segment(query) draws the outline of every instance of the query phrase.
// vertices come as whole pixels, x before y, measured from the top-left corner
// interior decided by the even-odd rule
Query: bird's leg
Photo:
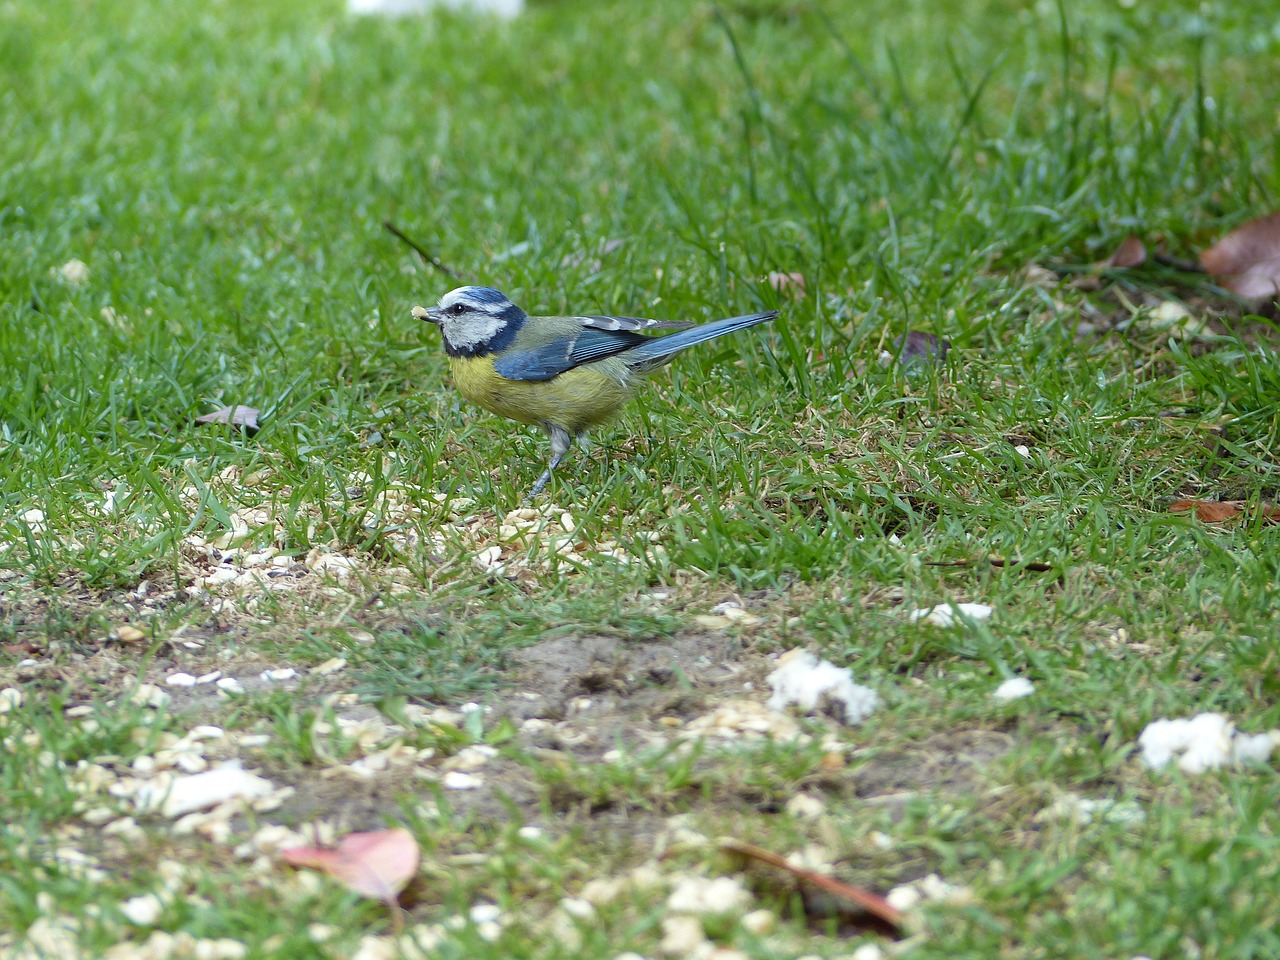
[[[572,446],[572,436],[561,427],[548,424],[547,428],[550,436],[552,457],[547,468],[532,488],[527,498],[531,500],[540,495],[551,477],[554,470],[561,462]]]

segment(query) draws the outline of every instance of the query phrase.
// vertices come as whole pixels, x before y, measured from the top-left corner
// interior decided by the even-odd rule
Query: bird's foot
[[[547,469],[536,482],[525,498],[526,501],[531,501],[537,499],[543,492],[552,475],[551,469]]]

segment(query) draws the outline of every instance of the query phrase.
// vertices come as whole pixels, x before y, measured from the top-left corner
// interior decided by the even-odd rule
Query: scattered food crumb
[[[1161,769],[1176,758],[1180,769],[1187,773],[1198,774],[1210,769],[1252,761],[1265,762],[1280,743],[1280,729],[1251,736],[1237,732],[1234,723],[1219,713],[1202,713],[1190,719],[1161,719],[1148,724],[1138,739],[1144,762],[1151,769]]]
[[[446,768],[450,770],[471,771],[484,766],[498,754],[497,748],[484,744],[477,744],[462,749],[445,763]]]
[[[558,908],[567,915],[579,920],[592,920],[596,915],[596,910],[593,904],[586,899],[567,897],[559,901]]]
[[[680,733],[683,738],[692,739],[711,737],[722,739],[754,738],[767,737],[776,742],[787,742],[804,737],[799,725],[793,718],[754,701],[736,699],[724,702],[708,713],[689,722]]]
[[[164,909],[164,904],[154,892],[133,897],[121,904],[120,908],[121,912],[129,922],[137,926],[153,926],[159,921]]]
[[[710,878],[698,876],[688,876],[680,879],[666,901],[667,909],[677,914],[710,915],[720,915],[741,910],[749,904],[751,896],[738,879],[725,876]]]
[[[938,903],[950,906],[965,906],[973,901],[973,893],[970,888],[960,885],[951,884],[943,880],[936,873],[932,873],[912,883],[896,886],[885,896],[889,904],[902,912],[908,912],[924,902]]]
[[[819,798],[809,793],[799,793],[789,799],[785,806],[787,812],[801,819],[810,819],[821,815],[826,809],[826,804]]]
[[[682,958],[695,956],[707,941],[706,935],[701,920],[696,916],[678,914],[664,917],[661,922],[663,937],[658,949],[667,956]]]
[[[136,795],[135,801],[139,809],[148,810],[158,806],[164,815],[174,818],[196,811],[207,809],[230,800],[263,797],[273,793],[274,787],[270,781],[242,769],[238,761],[230,761],[203,773],[143,784]]]
[[[65,262],[57,271],[62,280],[71,285],[82,285],[88,281],[90,276],[89,267],[83,261],[74,258]]]
[[[1039,815],[1038,819],[1067,820],[1083,825],[1097,821],[1125,826],[1138,824],[1145,820],[1145,812],[1138,802],[1101,798],[1086,798],[1071,792],[1058,798]]]
[[[1034,693],[1034,684],[1029,680],[1023,677],[1014,677],[1002,682],[992,694],[993,698],[1000,702],[1008,702],[1028,696]]]
[[[158,686],[148,683],[141,683],[131,693],[129,699],[139,705],[156,709],[162,708],[170,702],[170,695]]]
[[[884,960],[885,956],[884,951],[876,944],[870,943],[859,946],[850,956],[850,960]]]
[[[470,790],[480,788],[483,784],[483,779],[479,776],[455,770],[449,770],[441,779],[441,783],[446,789],[455,790]]]
[[[768,909],[757,909],[746,914],[741,921],[741,926],[750,933],[757,936],[765,936],[771,933],[776,929],[778,920],[777,915]]]
[[[128,643],[139,643],[147,639],[146,633],[136,627],[127,624],[119,627],[115,632],[117,637],[121,642]]]
[[[775,670],[767,678],[774,692],[767,702],[770,708],[779,711],[794,703],[806,712],[827,712],[850,725],[858,724],[873,712],[878,705],[878,695],[871,689],[854,683],[850,671],[818,658],[810,652],[797,648],[782,655]]]
[[[941,627],[949,627],[966,620],[981,621],[990,618],[994,609],[989,605],[978,603],[948,603],[911,611],[908,617],[909,622],[925,621],[925,623]]]

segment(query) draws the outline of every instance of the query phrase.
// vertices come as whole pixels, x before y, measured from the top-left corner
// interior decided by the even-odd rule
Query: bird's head
[[[527,319],[527,315],[503,294],[492,288],[476,286],[463,286],[450,291],[443,296],[436,307],[426,308],[415,306],[412,313],[415,318],[436,324],[440,327],[446,352],[451,356],[472,357],[498,352],[510,344]]]

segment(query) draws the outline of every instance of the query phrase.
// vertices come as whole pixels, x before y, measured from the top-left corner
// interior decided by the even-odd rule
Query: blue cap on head
[[[438,307],[428,312],[429,318],[441,325],[447,353],[452,356],[476,356],[495,352],[509,346],[528,316],[504,294],[494,288],[479,286],[463,286],[450,291],[442,297]]]

